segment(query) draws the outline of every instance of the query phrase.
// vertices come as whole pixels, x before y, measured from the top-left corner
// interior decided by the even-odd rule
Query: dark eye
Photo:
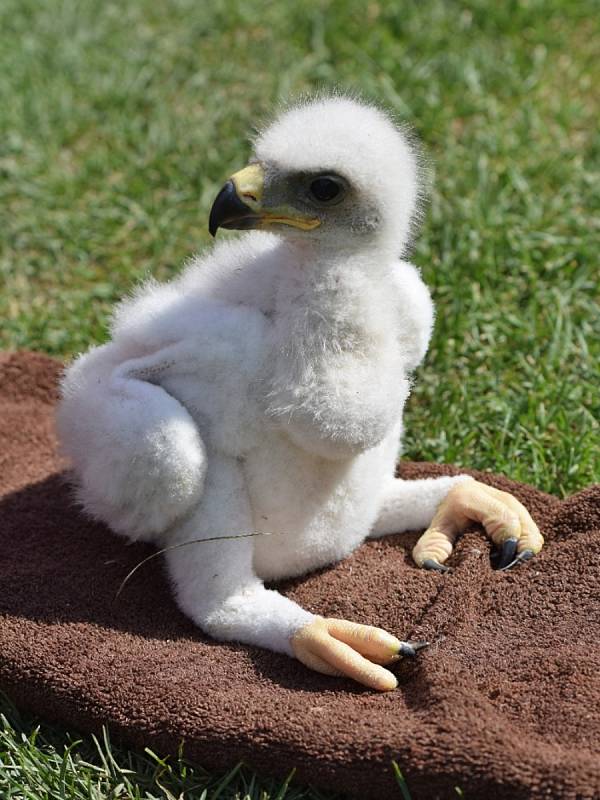
[[[332,201],[339,197],[342,191],[342,186],[340,181],[333,177],[327,176],[321,176],[311,181],[309,189],[311,194],[320,202],[327,203]]]

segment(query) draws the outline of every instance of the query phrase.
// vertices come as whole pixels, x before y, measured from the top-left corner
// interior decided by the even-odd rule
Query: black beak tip
[[[252,214],[251,209],[242,202],[238,195],[233,180],[228,180],[216,197],[210,212],[208,225],[208,229],[211,236],[215,236],[219,227],[236,228],[245,228],[249,226],[243,222]]]

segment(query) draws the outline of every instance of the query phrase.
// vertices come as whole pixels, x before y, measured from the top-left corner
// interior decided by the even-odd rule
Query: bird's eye
[[[337,179],[330,176],[320,176],[311,181],[309,189],[312,196],[321,203],[329,203],[340,198],[342,191],[342,183]]]

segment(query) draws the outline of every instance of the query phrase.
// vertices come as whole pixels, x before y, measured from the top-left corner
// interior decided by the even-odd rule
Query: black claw
[[[422,649],[430,645],[430,643],[426,641],[410,641],[406,642],[401,642],[400,650],[399,651],[399,655],[410,657],[415,657],[417,652]]]
[[[449,572],[450,568],[440,563],[434,559],[430,558],[425,560],[424,560],[421,566],[428,570],[432,570],[437,571],[443,573]]]
[[[536,554],[530,550],[526,550],[515,557],[512,561],[505,566],[498,568],[500,572],[501,571],[506,571],[518,565],[523,562],[530,560]]]
[[[518,542],[517,538],[508,538],[503,543],[497,555],[498,560],[496,565],[496,569],[501,570],[505,568],[514,561],[517,550]]]

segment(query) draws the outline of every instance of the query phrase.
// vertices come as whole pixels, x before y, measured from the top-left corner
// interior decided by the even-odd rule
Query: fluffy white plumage
[[[369,536],[426,527],[456,478],[406,482],[393,478],[402,430],[402,410],[410,388],[410,373],[425,355],[433,322],[432,300],[415,267],[401,259],[416,209],[419,182],[416,158],[402,133],[383,112],[345,97],[327,97],[304,103],[285,111],[255,142],[255,155],[265,169],[265,199],[293,183],[292,176],[324,172],[344,176],[349,197],[334,210],[318,209],[320,225],[309,231],[281,225],[217,244],[210,252],[193,260],[179,277],[167,284],[148,283],[116,310],[109,343],[82,356],[66,372],[58,418],[60,436],[72,459],[84,508],[130,539],[147,539],[164,546],[194,539],[264,530],[280,535],[200,544],[167,553],[168,566],[178,604],[203,630],[222,640],[237,640],[292,654],[290,638],[314,616],[263,584],[263,580],[299,574],[343,558]]]

